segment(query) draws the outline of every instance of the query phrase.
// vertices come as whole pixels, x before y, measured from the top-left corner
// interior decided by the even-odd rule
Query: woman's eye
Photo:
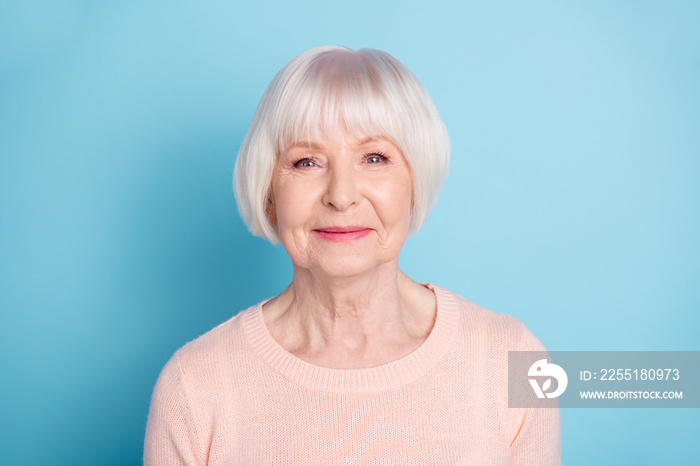
[[[298,161],[294,163],[294,167],[315,167],[316,165],[314,161],[310,159],[306,158]]]
[[[386,157],[380,154],[369,154],[366,159],[367,163],[372,163],[372,164],[376,163],[380,163],[386,161],[387,159]]]

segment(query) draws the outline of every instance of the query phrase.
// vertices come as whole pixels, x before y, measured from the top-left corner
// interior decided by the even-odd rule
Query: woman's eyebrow
[[[374,142],[380,141],[383,139],[380,137],[371,137],[371,136],[363,139],[357,144],[360,145],[365,145],[369,143]]]
[[[284,152],[296,149],[307,149],[321,151],[324,146],[320,143],[302,140],[303,141],[298,141],[291,145],[286,148]],[[384,139],[381,137],[374,136],[370,136],[363,139],[356,143],[359,147],[373,142],[383,141]]]
[[[285,150],[287,151],[299,148],[304,149],[319,150],[323,149],[321,145],[317,143],[308,141],[299,141],[290,146]]]

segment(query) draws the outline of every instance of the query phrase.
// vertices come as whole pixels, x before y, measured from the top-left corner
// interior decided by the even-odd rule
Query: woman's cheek
[[[410,222],[410,214],[411,198],[412,194],[410,184],[404,183],[391,183],[384,190],[380,191],[381,200],[380,205],[385,207],[385,214],[393,219],[392,223],[399,223]]]
[[[283,246],[294,263],[302,266],[308,262],[308,252],[309,239],[307,235],[308,222],[311,216],[309,193],[294,180],[285,180],[278,184],[275,193],[278,228]]]

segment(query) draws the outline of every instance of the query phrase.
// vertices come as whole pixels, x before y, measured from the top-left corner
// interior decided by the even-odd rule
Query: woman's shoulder
[[[205,457],[216,419],[227,415],[238,406],[238,401],[247,384],[245,379],[259,369],[259,364],[245,343],[245,322],[258,306],[254,306],[243,311],[181,347],[173,354],[160,372],[153,393],[149,415],[147,439],[147,448],[151,448],[155,443],[183,442],[184,448],[197,447],[196,455]],[[161,453],[150,451],[151,455]]]
[[[544,347],[538,338],[519,320],[513,316],[493,311],[475,303],[456,293],[444,290],[452,299],[456,306],[459,316],[459,329],[464,338],[494,347],[506,348],[510,350],[531,351],[543,351]]]
[[[183,372],[206,372],[215,368],[230,366],[238,359],[245,358],[248,350],[245,338],[245,327],[250,315],[258,309],[259,304],[242,311],[198,337],[185,344],[174,353],[170,361],[175,359]]]

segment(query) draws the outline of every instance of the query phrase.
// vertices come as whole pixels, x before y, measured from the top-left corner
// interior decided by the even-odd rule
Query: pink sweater
[[[507,350],[544,350],[543,346],[525,326],[512,317],[491,312],[443,289],[429,285],[437,296],[437,315],[434,327],[422,346],[403,358],[378,367],[346,370],[317,367],[285,351],[270,335],[263,320],[262,303],[248,309],[178,350],[162,371],[153,394],[145,441],[145,465],[306,465],[329,464],[375,465],[396,464],[404,465],[457,464],[484,465],[560,465],[559,413],[557,409],[516,409],[507,407]]]

